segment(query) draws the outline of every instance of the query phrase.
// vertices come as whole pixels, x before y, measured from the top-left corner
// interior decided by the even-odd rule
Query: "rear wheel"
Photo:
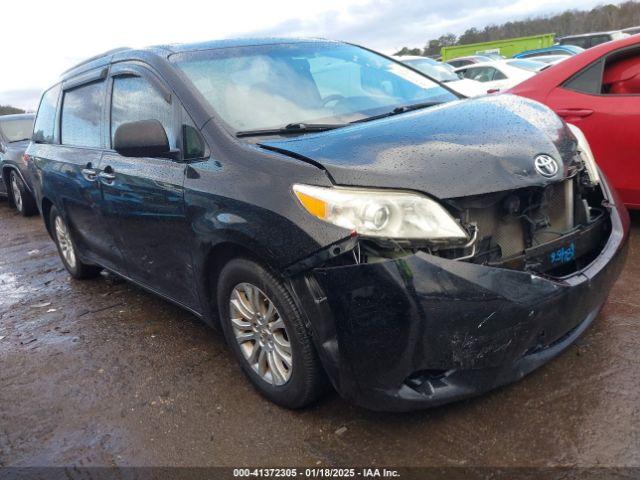
[[[242,369],[256,389],[271,401],[287,408],[300,408],[316,400],[326,388],[327,382],[308,331],[296,306],[283,284],[277,277],[255,262],[247,259],[233,259],[223,269],[219,278],[217,296],[222,327],[227,341]]]
[[[12,201],[16,210],[22,215],[26,217],[35,214],[37,211],[37,207],[33,198],[27,189],[21,177],[17,173],[16,171],[12,170],[9,176],[9,189]]]
[[[77,279],[92,278],[98,276],[102,269],[100,267],[83,263],[78,256],[76,246],[71,235],[71,232],[67,224],[56,208],[52,207],[50,213],[50,223],[54,240],[56,244],[60,257],[65,267],[72,277]]]

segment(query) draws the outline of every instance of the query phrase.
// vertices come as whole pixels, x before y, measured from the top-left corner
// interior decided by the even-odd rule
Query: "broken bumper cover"
[[[628,213],[611,208],[612,231],[600,255],[586,268],[569,277],[557,280],[525,272],[450,260],[422,253],[378,263],[316,269],[292,281],[294,290],[306,314],[327,373],[342,396],[365,407],[376,410],[403,411],[439,405],[475,395],[518,380],[563,351],[589,326],[600,310],[624,263],[628,232]]]

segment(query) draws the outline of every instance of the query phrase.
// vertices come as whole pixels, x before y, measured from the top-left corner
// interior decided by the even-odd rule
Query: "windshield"
[[[171,60],[230,128],[237,132],[241,131],[280,128],[292,124],[344,124],[386,112],[396,107],[425,102],[446,102],[459,99],[455,95],[435,82],[404,66],[379,55],[358,47],[336,43],[305,42],[297,43],[217,49],[172,55]]]
[[[403,62],[414,68],[439,81],[444,82],[460,80],[458,76],[454,73],[453,68],[449,65],[434,63],[432,61],[419,59],[407,60]]]
[[[33,131],[33,118],[5,119],[0,118],[0,130],[8,143],[31,139],[30,138]]]

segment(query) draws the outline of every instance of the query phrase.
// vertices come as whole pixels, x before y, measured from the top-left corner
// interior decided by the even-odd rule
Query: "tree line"
[[[21,109],[15,107],[9,106],[0,105],[0,115],[20,114],[25,113],[25,111]]]
[[[640,2],[634,1],[627,1],[618,5],[609,4],[600,6],[588,11],[570,10],[551,16],[543,16],[517,21],[507,22],[500,25],[487,25],[481,30],[475,27],[469,28],[459,36],[452,33],[447,33],[436,39],[429,40],[423,48],[413,48],[403,47],[394,55],[414,55],[435,56],[439,55],[441,47],[477,43],[549,33],[554,33],[559,37],[569,35],[601,31],[616,30],[640,25]]]

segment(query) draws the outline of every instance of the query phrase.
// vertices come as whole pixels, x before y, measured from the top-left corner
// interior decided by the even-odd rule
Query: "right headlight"
[[[585,165],[591,183],[595,185],[599,184],[600,178],[594,156],[591,150],[588,142],[584,134],[580,128],[572,124],[567,124],[570,130],[576,138],[578,142],[578,151]]]
[[[462,241],[468,240],[468,235],[463,229],[441,205],[427,197],[411,192],[370,189],[331,187],[332,188],[295,184],[292,189],[306,211],[320,219],[346,229],[354,231],[363,236],[400,239],[451,240]]]

